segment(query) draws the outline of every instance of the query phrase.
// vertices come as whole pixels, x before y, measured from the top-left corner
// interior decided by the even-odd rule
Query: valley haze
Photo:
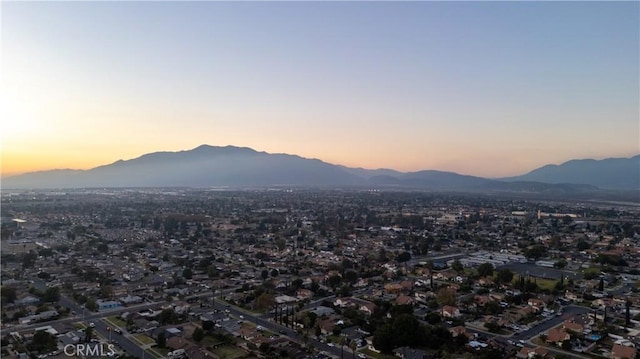
[[[640,189],[640,154],[630,158],[613,158],[601,160],[574,160],[558,165],[547,165],[520,176],[493,179],[435,170],[427,170],[412,172],[402,172],[390,169],[373,169],[353,168],[327,163],[317,159],[310,159],[290,154],[275,154],[257,151],[248,147],[202,145],[190,150],[173,152],[153,152],[128,160],[119,160],[113,163],[86,170],[63,169],[28,173],[4,178],[1,185],[5,189],[41,188],[122,187],[163,187],[258,186],[319,186],[324,187],[347,186],[366,186],[443,191],[469,191],[478,192],[495,191],[545,193],[581,194],[593,193],[605,190],[627,190],[636,191]]]

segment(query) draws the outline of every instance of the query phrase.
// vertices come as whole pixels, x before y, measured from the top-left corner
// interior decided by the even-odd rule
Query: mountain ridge
[[[402,172],[386,168],[374,169],[353,168],[328,163],[318,159],[311,159],[291,154],[257,151],[249,147],[225,146],[213,146],[204,144],[189,150],[152,152],[127,160],[120,160],[86,170],[55,170],[34,172],[3,178],[1,184],[3,188],[63,188],[86,187],[196,187],[219,186],[270,186],[274,185],[307,186],[384,186],[433,190],[498,191],[539,191],[584,192],[594,191],[598,188],[640,190],[640,155],[629,158],[614,158],[602,160],[571,160],[559,165],[546,165],[519,176],[492,179],[437,170],[424,170],[412,172]],[[590,183],[562,180],[576,178],[571,174],[563,173],[576,167],[580,172],[578,179],[584,182],[584,178],[590,178]],[[585,177],[584,173],[608,173],[605,179],[597,181],[593,175]],[[615,173],[621,173],[623,178],[616,178]],[[639,178],[635,180],[634,170]],[[603,166],[610,170],[602,171]],[[613,185],[606,187],[607,182]]]
[[[581,184],[589,184],[602,188],[613,189],[617,188],[632,189],[636,189],[640,188],[640,154],[627,158],[612,157],[600,160],[590,159],[575,159],[566,161],[558,165],[554,164],[549,164],[535,169],[522,175],[509,177],[500,178],[499,180],[510,182],[515,181],[532,181],[556,184],[566,183]]]

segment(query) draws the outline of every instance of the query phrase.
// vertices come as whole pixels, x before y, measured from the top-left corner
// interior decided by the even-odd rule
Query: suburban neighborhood
[[[231,189],[108,189],[53,191],[2,191],[2,358],[120,357],[125,358],[590,358],[634,359],[640,342],[640,206],[619,202],[575,202],[558,199],[501,198],[485,195],[393,191],[286,188],[232,190]]]

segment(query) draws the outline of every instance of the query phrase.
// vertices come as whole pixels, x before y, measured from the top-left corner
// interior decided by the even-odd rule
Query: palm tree
[[[348,345],[349,347],[352,351],[352,358],[355,359],[356,353],[355,355],[356,351],[357,345],[355,340],[350,340]]]
[[[342,336],[340,336],[339,343],[341,347],[341,359],[345,358],[344,357],[344,345],[348,343],[348,339]]]

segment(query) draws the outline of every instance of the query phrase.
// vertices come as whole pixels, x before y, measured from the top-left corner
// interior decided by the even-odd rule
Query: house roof
[[[568,339],[569,335],[563,328],[553,328],[548,331],[547,337],[547,341],[557,343],[565,340]]]
[[[614,344],[612,350],[612,358],[618,358],[623,359],[621,358],[630,359],[634,359],[636,355],[636,348],[632,347],[628,347],[620,344]]]
[[[567,321],[566,320],[563,324],[563,327],[568,330],[571,330],[575,332],[581,332],[583,331],[583,327],[581,324]]]

